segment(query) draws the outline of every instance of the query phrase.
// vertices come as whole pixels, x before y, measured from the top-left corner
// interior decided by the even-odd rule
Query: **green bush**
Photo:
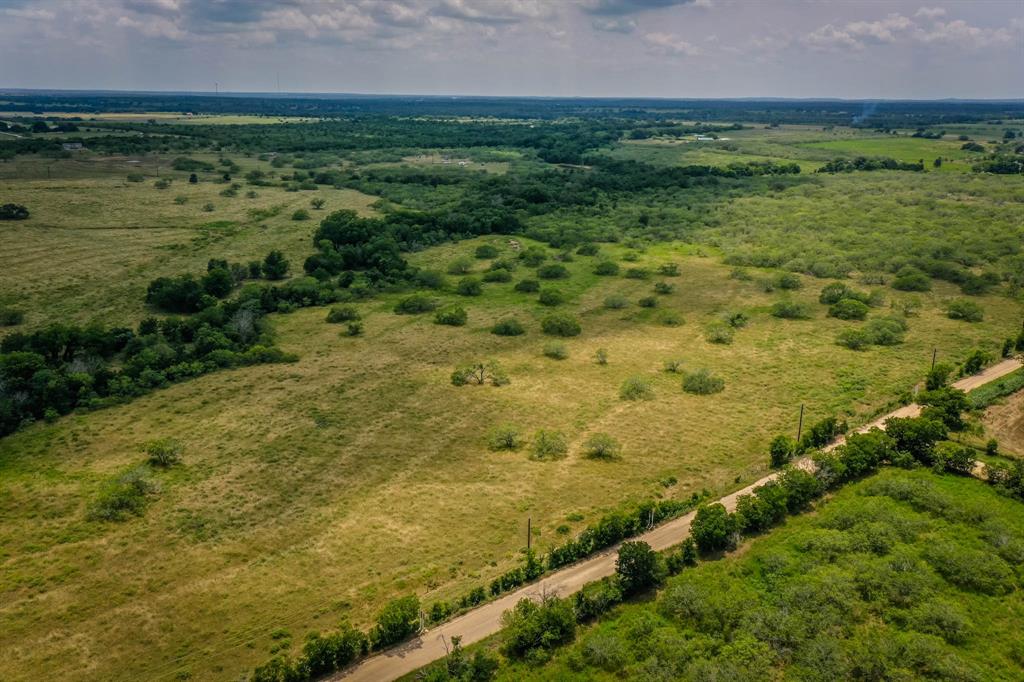
[[[627,378],[623,383],[620,388],[619,394],[621,399],[628,400],[650,400],[654,398],[654,393],[652,383],[648,378],[638,375]]]
[[[148,442],[145,447],[145,451],[148,457],[150,465],[167,468],[180,462],[182,453],[184,449],[183,445],[175,439],[171,438],[163,438]]]
[[[548,257],[548,253],[543,247],[535,246],[531,246],[521,252],[519,258],[529,267],[539,267]]]
[[[728,549],[734,546],[734,532],[737,531],[735,517],[727,512],[724,506],[718,503],[700,506],[691,525],[691,535],[700,551],[707,553]]]
[[[130,515],[138,516],[142,514],[152,495],[157,492],[157,487],[150,479],[148,470],[144,467],[136,467],[118,476],[112,481],[106,484],[89,510],[89,518],[93,520],[108,521],[122,521]]]
[[[483,275],[483,281],[491,283],[504,283],[512,281],[512,275],[508,270],[500,269],[495,270],[490,270]]]
[[[516,318],[503,318],[495,323],[490,330],[492,334],[503,336],[518,336],[525,333],[525,328]]]
[[[842,299],[831,306],[828,311],[829,316],[844,320],[865,320],[870,309],[865,303],[852,299]]]
[[[780,301],[773,304],[770,311],[772,316],[783,319],[803,320],[812,318],[812,312],[809,306],[800,302],[790,301]]]
[[[658,273],[663,276],[672,277],[680,276],[680,267],[675,263],[664,263],[658,267]]]
[[[947,315],[950,319],[957,320],[962,320],[968,322],[981,322],[984,318],[984,313],[982,308],[976,303],[972,301],[961,299],[950,301],[947,307]]]
[[[610,309],[621,309],[627,307],[629,303],[627,298],[619,294],[613,294],[606,297],[604,301],[604,307]]]
[[[789,462],[793,457],[797,448],[797,442],[792,438],[785,435],[777,435],[769,445],[770,463],[773,468],[778,468],[783,466]]]
[[[544,317],[541,323],[542,331],[546,334],[555,336],[568,337],[578,336],[581,332],[581,327],[578,321],[570,315],[566,314],[554,314]]]
[[[337,306],[331,308],[328,313],[326,320],[329,323],[337,323],[353,321],[361,319],[360,315],[354,306]]]
[[[667,295],[673,293],[676,287],[672,284],[667,282],[660,281],[655,283],[654,288],[655,293],[662,295]]]
[[[639,280],[649,279],[650,273],[647,269],[638,267],[630,268],[625,272],[625,277],[632,279],[641,279]]]
[[[640,298],[637,303],[640,307],[648,308],[652,308],[656,307],[658,303],[656,298],[651,296]]]
[[[521,447],[523,442],[519,429],[511,424],[504,424],[492,429],[488,436],[488,445],[491,450],[496,451],[508,451],[517,450]]]
[[[395,314],[419,314],[435,310],[439,306],[437,301],[423,294],[414,294],[400,300],[394,307]]]
[[[546,656],[555,648],[573,640],[576,632],[576,616],[570,601],[547,596],[539,604],[526,597],[518,602],[514,608],[504,614],[502,618],[504,641],[502,653],[512,659],[521,659],[529,657],[532,661]]]
[[[931,279],[922,271],[912,267],[908,266],[903,268],[898,272],[891,285],[894,289],[905,291],[925,292],[931,290]]]
[[[546,306],[556,306],[562,304],[565,300],[565,296],[560,290],[552,289],[544,289],[540,291],[538,298],[538,302]]]
[[[535,433],[533,440],[532,455],[533,459],[542,460],[556,459],[565,455],[567,451],[567,443],[563,434],[557,431],[541,429]]]
[[[18,309],[7,307],[0,307],[0,326],[15,326],[21,324],[24,320],[24,312]]]
[[[717,393],[723,391],[725,386],[725,382],[722,378],[712,375],[708,369],[700,369],[699,370],[685,374],[682,383],[683,390],[688,393],[702,395],[707,395]]]
[[[729,325],[719,320],[708,325],[705,330],[705,338],[709,343],[722,344],[731,344],[734,337],[734,329]]]
[[[435,324],[453,326],[464,326],[467,322],[468,316],[466,310],[458,306],[453,306],[438,311],[435,315]]]
[[[588,458],[597,459],[618,459],[621,455],[621,446],[616,440],[606,433],[594,433],[585,441],[584,448],[584,453]]]
[[[597,244],[593,243],[585,243],[579,247],[576,251],[577,255],[588,256],[595,256],[599,254],[599,248]]]
[[[775,285],[779,288],[785,290],[794,290],[802,288],[803,284],[801,278],[794,273],[782,273],[775,279]]]
[[[364,327],[362,323],[357,321],[358,322],[351,322],[347,324],[345,333],[347,336],[354,337],[362,335],[364,331]]]
[[[456,288],[456,293],[465,296],[477,296],[481,295],[483,291],[481,283],[478,279],[471,277],[465,277],[458,281]]]
[[[565,344],[558,342],[551,342],[546,344],[543,349],[543,355],[552,359],[563,360],[569,358],[569,353]]]
[[[597,263],[594,268],[594,274],[601,276],[613,276],[618,274],[620,269],[617,263],[609,260],[605,260]]]
[[[420,628],[419,614],[420,608],[420,603],[418,598],[413,595],[389,601],[378,614],[376,624],[369,635],[374,648],[382,649],[405,640],[418,633]]]
[[[540,266],[537,270],[537,276],[542,279],[566,279],[571,275],[565,266],[555,263]]]
[[[470,272],[473,267],[473,262],[469,257],[462,256],[455,259],[449,263],[447,270],[448,274],[455,275],[464,275]]]
[[[520,281],[515,285],[514,290],[521,293],[534,293],[540,290],[539,282],[535,280],[525,279]]]
[[[863,350],[868,348],[872,343],[872,336],[865,330],[855,329],[843,330],[837,337],[836,343],[852,350]]]
[[[651,588],[660,583],[664,576],[664,567],[659,556],[646,542],[638,541],[627,541],[620,545],[616,562],[616,573],[623,591],[627,595],[634,594]]]
[[[477,259],[489,259],[496,258],[499,254],[498,248],[491,244],[480,244],[475,250],[474,254]]]

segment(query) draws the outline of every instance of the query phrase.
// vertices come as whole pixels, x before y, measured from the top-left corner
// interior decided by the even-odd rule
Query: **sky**
[[[398,94],[708,98],[720,97],[963,98],[1024,98],[1024,0],[964,0],[953,2],[883,0],[0,0],[0,88],[163,90],[261,92],[382,93]]]

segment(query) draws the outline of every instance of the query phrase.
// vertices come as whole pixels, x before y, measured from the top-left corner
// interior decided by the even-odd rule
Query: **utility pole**
[[[931,363],[931,370],[934,370],[936,364],[937,354],[937,348],[933,348],[933,353]]]
[[[528,553],[531,549],[532,543],[532,518],[528,516],[527,535],[527,547]]]
[[[802,427],[804,415],[804,411],[805,407],[803,403],[800,406],[800,410],[798,426],[798,430],[796,439],[798,444],[802,435]]]

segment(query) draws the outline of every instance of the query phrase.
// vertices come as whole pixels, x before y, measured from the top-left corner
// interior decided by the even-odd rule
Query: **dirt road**
[[[461,635],[464,646],[478,641],[500,630],[502,614],[524,597],[536,599],[545,595],[565,596],[576,592],[587,583],[614,573],[618,545],[592,556],[585,560],[552,573],[536,583],[521,588],[428,631],[413,640],[369,658],[326,679],[333,681],[370,682],[390,681],[414,671],[446,655],[445,642],[450,642],[452,636]],[[679,543],[688,536],[695,511],[650,530],[637,538],[648,543],[654,550],[663,550]],[[967,391],[1005,375],[1021,366],[1018,360],[1006,360],[978,374],[957,381],[952,386]],[[775,478],[776,474],[771,474],[719,500],[729,511],[734,510],[738,496],[751,493],[753,489]],[[903,407],[881,417],[859,430],[866,431],[874,427],[882,428],[887,418],[915,416],[921,411],[916,404]],[[840,439],[827,448],[832,449],[841,443]],[[806,466],[807,460],[798,463]]]

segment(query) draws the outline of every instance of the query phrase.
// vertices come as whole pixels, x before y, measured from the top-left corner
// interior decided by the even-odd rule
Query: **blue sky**
[[[276,91],[309,92],[579,96],[939,98],[1024,98],[1024,0],[967,0],[958,2],[745,0],[0,0],[0,87],[103,89],[212,90],[216,81],[222,91]]]

